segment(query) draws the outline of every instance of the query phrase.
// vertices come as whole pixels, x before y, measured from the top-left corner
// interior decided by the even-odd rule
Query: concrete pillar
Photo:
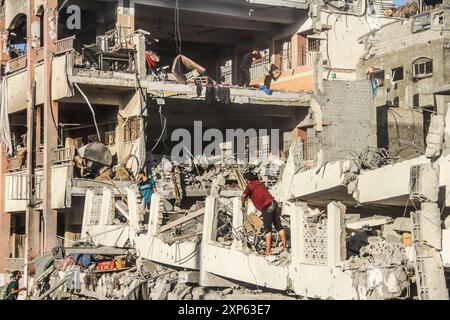
[[[103,190],[102,202],[101,209],[101,214],[99,224],[100,226],[104,226],[108,225],[108,221],[111,214],[111,213],[113,206],[115,211],[114,196],[113,191],[109,188],[105,187]]]
[[[232,201],[233,207],[232,205],[233,211],[233,229],[236,230],[240,230],[243,226],[244,220],[244,216],[241,210],[241,202],[240,198],[233,198]],[[238,239],[235,238],[233,241],[232,248],[238,250],[242,250],[242,242]]]
[[[449,298],[444,272],[443,263],[440,251],[442,248],[442,228],[441,213],[437,204],[439,189],[439,165],[427,164],[419,167],[416,171],[416,175],[411,177],[417,179],[415,182],[414,195],[422,200],[420,211],[410,213],[413,224],[413,240],[416,257],[415,267],[419,300],[448,300]]]
[[[58,0],[45,0],[44,7],[44,92],[44,177],[43,183],[44,188],[43,193],[44,233],[44,251],[48,252],[57,245],[57,211],[52,209],[51,203],[52,195],[51,172],[51,168],[53,156],[53,150],[58,146],[58,130],[57,126],[58,122],[58,102],[52,101],[51,88],[51,80],[53,55],[56,50],[55,37],[57,33],[56,19]]]
[[[92,210],[92,207],[95,195],[94,191],[90,189],[86,190],[85,199],[83,214],[82,227],[81,237],[86,237],[87,235],[87,228],[89,224]]]
[[[217,228],[217,226],[214,227],[214,223],[216,220],[216,215],[218,206],[217,199],[211,196],[207,196],[205,204],[205,211],[203,223],[203,230],[201,247],[200,270],[200,285],[204,287],[212,286],[216,286],[216,283],[220,278],[206,271],[205,267],[208,262],[208,246],[210,242],[215,236],[215,231]]]
[[[134,33],[135,29],[135,0],[129,0],[127,1],[123,0],[119,0],[117,15],[117,22],[116,24],[119,29],[122,28],[128,31],[122,31],[122,35],[126,34],[130,34]]]
[[[4,259],[9,257],[10,251],[10,233],[11,215],[5,212],[6,191],[5,188],[5,176],[7,168],[8,158],[6,146],[0,144],[0,273],[4,273],[6,267]],[[4,66],[9,58],[6,50],[7,34],[5,27],[5,22],[4,11],[0,17],[0,65]]]
[[[150,212],[149,218],[148,235],[151,236],[157,236],[159,233],[160,224],[159,223],[160,217],[160,213],[161,195],[155,192],[152,196]],[[131,209],[131,200],[130,196],[128,197],[130,212],[130,217],[132,216]],[[135,195],[135,192],[131,190],[131,193],[132,191]],[[133,197],[136,198],[136,196]]]
[[[346,210],[345,206],[337,202],[331,202],[327,207],[327,216],[328,220],[327,227],[327,243],[328,247],[327,252],[327,259],[329,267],[335,267],[340,266],[346,257],[345,232],[345,226],[344,219]]]
[[[37,49],[39,45],[39,25],[40,21],[39,17],[35,15],[35,0],[29,0],[29,9],[27,17],[27,95],[28,99],[27,114],[27,165],[28,185],[29,191],[27,195],[27,205],[25,221],[25,263],[40,255],[40,236],[39,232],[40,220],[40,213],[34,209],[35,200],[35,195],[30,189],[30,181],[35,174],[34,170],[35,160],[34,162],[35,153],[31,152],[35,141],[35,101],[34,97],[35,85],[35,66],[37,59]],[[28,279],[28,271],[25,267],[24,274],[25,287],[27,287]]]
[[[145,38],[143,35],[139,34],[135,34],[133,37],[133,42],[136,46],[137,53],[136,54],[136,69],[141,78],[141,79],[145,79],[147,71],[146,65],[145,54],[146,49]]]
[[[0,273],[4,273],[6,267],[4,259],[9,257],[10,251],[10,230],[11,218],[10,214],[6,213],[5,210],[6,193],[5,186],[5,175],[7,168],[7,164],[8,158],[6,149],[4,145],[0,145]]]
[[[303,262],[304,251],[303,224],[304,219],[305,211],[308,210],[306,203],[299,202],[295,203],[296,204],[287,202],[285,210],[289,210],[287,211],[292,213],[290,214],[291,224],[291,265],[295,272],[297,271],[296,267]]]

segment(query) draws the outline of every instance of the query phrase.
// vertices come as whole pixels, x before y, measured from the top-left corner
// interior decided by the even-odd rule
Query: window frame
[[[433,72],[433,60],[429,58],[423,57],[422,57],[415,60],[412,65],[413,77],[414,80],[418,80],[430,77],[432,77],[434,73]]]

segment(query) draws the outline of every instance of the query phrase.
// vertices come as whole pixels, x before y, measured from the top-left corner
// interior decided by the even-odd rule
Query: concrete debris
[[[390,223],[393,219],[389,217],[377,216],[371,216],[373,217],[361,219],[357,221],[348,223],[346,225],[347,228],[356,230],[359,229],[370,227],[374,227],[379,226]]]

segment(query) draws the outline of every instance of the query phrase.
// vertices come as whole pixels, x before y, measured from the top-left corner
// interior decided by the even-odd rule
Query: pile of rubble
[[[237,160],[233,157],[220,157],[222,156],[210,157],[199,156],[179,164],[164,157],[158,162],[154,162],[153,176],[158,186],[158,191],[167,199],[176,199],[178,204],[186,197],[204,197],[211,194],[217,196],[228,197],[240,196],[239,192],[243,186],[242,173],[250,170],[260,175],[262,179],[268,186],[272,186],[279,179],[285,164],[282,160],[275,159],[268,161],[257,160],[251,163]]]
[[[361,296],[365,296],[371,299],[388,299],[397,298],[405,294],[405,298],[411,297],[410,286],[414,279],[413,250],[411,238],[412,226],[404,222],[410,219],[400,218],[394,219],[390,217],[378,216],[371,217],[347,223],[347,236],[346,240],[347,258],[344,262],[343,268],[354,271],[354,284]]]
[[[137,257],[136,251],[107,247],[78,247],[76,248],[67,248],[68,252],[60,248],[43,260],[52,261],[43,272],[35,276],[33,294],[32,299],[37,300],[176,300],[245,299],[251,296],[259,296],[263,299],[294,299],[286,294],[270,293],[263,294],[261,291],[238,286],[222,289],[212,289],[200,287],[199,282],[200,275],[198,271],[182,270],[171,269]],[[95,254],[87,254],[87,252],[95,252]],[[73,252],[85,252],[83,254]]]

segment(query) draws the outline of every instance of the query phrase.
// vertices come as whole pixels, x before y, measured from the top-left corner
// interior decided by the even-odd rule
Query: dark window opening
[[[392,81],[396,82],[397,81],[403,80],[404,76],[404,71],[403,67],[400,67],[392,69]]]
[[[377,144],[378,148],[384,148],[389,151],[389,144],[388,123],[388,107],[384,106],[382,107],[378,107],[376,112],[377,114]]]
[[[369,79],[372,80],[376,80],[377,82],[377,86],[380,87],[384,85],[385,73],[384,69],[379,71],[375,71],[371,73],[370,72]]]

